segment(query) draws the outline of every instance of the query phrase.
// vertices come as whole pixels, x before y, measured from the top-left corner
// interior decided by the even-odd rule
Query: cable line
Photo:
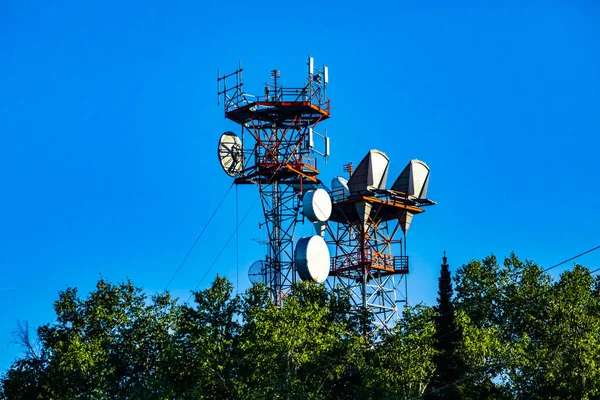
[[[230,236],[224,245],[221,249],[217,256],[202,277],[199,283],[197,284],[188,298],[188,302],[192,297],[194,293],[201,284],[209,272],[218,260],[231,240],[237,233],[239,228],[243,223],[253,208],[261,197],[262,190],[259,190],[259,194],[246,213],[242,219],[239,223],[236,220],[236,227],[234,231]],[[284,164],[280,164],[275,170],[274,172],[265,185],[270,185],[275,175],[281,168]],[[227,191],[231,190],[231,186]],[[232,186],[236,184],[233,182]]]
[[[260,198],[260,194],[255,200],[246,213],[242,219],[223,246],[218,254],[204,274],[199,282],[192,291],[192,294],[188,297],[187,302],[193,297],[194,293],[202,283],[212,268],[216,263],[230,242],[237,233],[240,227],[248,216]]]
[[[192,252],[194,248],[204,233],[210,223],[225,200],[234,185],[233,183],[228,189],[223,197],[213,212],[201,231],[193,243],[185,256],[174,273],[166,286],[164,290],[166,291],[174,279],[185,263]]]
[[[545,272],[550,270],[567,262],[573,260],[582,256],[598,249],[600,249],[600,245],[595,247],[577,255],[561,262],[557,264],[543,270],[542,272]]]
[[[448,384],[440,388],[435,389],[425,393],[412,399],[420,399],[434,393],[437,393],[464,381],[476,377],[475,373],[470,374],[470,376],[465,377]],[[598,249],[600,249],[600,246],[597,246],[577,255],[552,266],[541,271],[545,272],[554,268]],[[507,360],[498,364],[492,365],[482,365],[475,368],[476,373],[477,370],[489,367],[496,367],[500,366],[504,367],[507,362]],[[461,329],[457,328],[449,332],[435,337],[435,340],[438,340],[455,333]],[[539,294],[545,294],[545,292],[548,292],[554,288],[551,286],[546,289],[546,291]],[[590,274],[600,271],[600,268],[590,271]],[[561,341],[557,341],[550,346],[558,345]],[[451,312],[447,312],[438,316],[440,317]],[[501,291],[505,290],[503,287]]]
[[[236,229],[236,294],[240,295],[239,294],[239,230]],[[238,189],[238,185],[236,185],[236,207],[235,211],[236,217],[236,227],[239,226],[239,204]]]
[[[597,246],[577,255],[561,262],[552,266],[542,270],[541,272],[546,272],[569,261],[570,261],[582,256],[598,249],[600,249],[600,246]],[[442,317],[452,312],[450,311],[449,311],[436,316],[437,317]],[[599,268],[592,271],[590,271],[590,274],[600,271],[600,268]],[[443,337],[447,335],[443,335],[438,338],[438,339]],[[523,272],[519,272],[520,275]]]

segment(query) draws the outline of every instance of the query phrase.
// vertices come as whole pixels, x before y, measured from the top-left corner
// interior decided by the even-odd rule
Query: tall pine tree
[[[455,320],[455,310],[453,302],[453,290],[450,270],[447,261],[446,252],[444,251],[443,263],[441,267],[440,275],[438,283],[438,293],[435,322],[436,328],[436,334],[435,347],[438,352],[434,359],[436,365],[436,369],[431,396],[427,396],[432,399],[456,399],[461,397],[460,390],[459,381],[464,377],[465,369],[458,350],[462,337],[461,331]]]

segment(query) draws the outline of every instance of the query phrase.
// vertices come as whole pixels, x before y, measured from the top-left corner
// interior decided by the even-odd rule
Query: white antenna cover
[[[312,75],[313,75],[314,71],[314,58],[309,56],[309,74]]]
[[[325,137],[325,157],[329,157],[330,155],[330,139],[329,137]]]
[[[326,66],[324,66],[324,83],[327,84],[329,83],[328,74],[328,67]]]
[[[389,162],[389,159],[386,154],[378,150],[373,149],[369,151],[354,171],[348,182],[349,189],[352,194],[379,189],[385,189],[387,178]]]
[[[219,161],[223,169],[229,176],[234,177],[240,175],[243,169],[244,158],[243,153],[242,143],[239,137],[235,133],[228,131],[222,134],[219,140],[218,149],[218,153]]]
[[[332,180],[331,187],[332,194],[337,198],[343,194],[343,198],[345,198],[349,197],[350,193],[350,191],[348,187],[348,182],[345,178],[341,177],[337,177]]]
[[[313,128],[309,128],[309,136],[308,134],[309,142],[309,147],[310,149],[314,148],[314,139]]]
[[[411,196],[414,196],[425,200],[427,192],[430,172],[429,168],[425,162],[414,159],[416,160],[411,160],[393,184],[391,189],[397,191],[405,193]]]
[[[327,191],[319,188],[319,189],[308,191],[304,194],[303,201],[303,211],[308,220],[312,222],[323,222],[328,220],[332,211],[332,206],[331,199]]]
[[[329,250],[325,241],[322,237],[316,235],[309,237],[304,237],[298,240],[295,250],[295,264],[300,278],[304,281],[313,281],[321,283],[325,281],[329,275],[330,265],[330,257]]]
[[[409,211],[403,210],[398,212],[398,222],[404,234],[406,235],[410,227],[414,214]]]

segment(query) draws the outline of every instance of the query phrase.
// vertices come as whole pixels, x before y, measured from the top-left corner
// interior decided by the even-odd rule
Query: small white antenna
[[[330,153],[330,138],[326,136],[325,139],[325,157],[329,157]]]
[[[309,75],[313,75],[314,71],[314,60],[313,58],[309,56]]]
[[[329,83],[328,74],[328,67],[326,66],[324,66],[324,83],[327,84]]]
[[[314,148],[314,143],[313,128],[309,128],[309,135],[308,140],[309,138],[309,142],[308,144],[310,149]]]

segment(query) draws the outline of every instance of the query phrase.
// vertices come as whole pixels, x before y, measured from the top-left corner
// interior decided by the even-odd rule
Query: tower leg
[[[271,297],[276,304],[280,305],[283,298],[290,290],[296,279],[296,273],[293,258],[293,246],[295,230],[299,211],[299,202],[297,194],[292,186],[276,183],[262,186],[260,191],[262,204],[268,231],[269,240],[267,261],[268,277],[267,284],[270,290]]]

